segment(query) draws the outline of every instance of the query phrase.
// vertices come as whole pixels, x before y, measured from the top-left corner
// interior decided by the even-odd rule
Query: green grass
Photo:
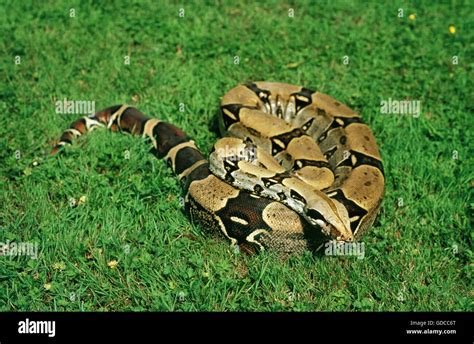
[[[216,310],[302,311],[315,310],[350,311],[472,310],[472,255],[473,119],[472,108],[473,2],[373,4],[357,1],[298,2],[292,5],[276,1],[255,5],[253,1],[225,2],[198,1],[184,5],[185,18],[177,16],[182,2],[157,2],[100,5],[85,1],[57,1],[36,5],[2,0],[0,7],[1,64],[0,143],[0,241],[38,242],[39,258],[0,257],[0,310],[108,311],[115,310]],[[375,134],[383,156],[386,175],[386,191],[382,210],[372,230],[364,238],[366,258],[298,256],[283,261],[270,252],[254,256],[239,255],[187,218],[180,208],[180,186],[164,163],[149,155],[147,145],[138,138],[98,131],[80,140],[60,157],[48,158],[50,144],[78,116],[55,114],[55,100],[95,100],[97,109],[128,102],[148,114],[183,127],[207,153],[218,136],[211,129],[221,96],[234,85],[251,80],[270,80],[301,84],[331,95],[360,112]],[[421,100],[422,116],[380,114],[381,99]],[[85,203],[71,208],[69,200],[86,196]],[[131,55],[131,65],[124,65],[124,55]],[[452,65],[452,55],[460,56],[458,65]],[[288,18],[288,8],[295,9],[295,18]],[[113,259],[119,262],[115,269],[107,266]],[[404,8],[404,18],[397,17],[398,8]],[[69,17],[70,7],[76,10],[76,18]],[[448,33],[451,23],[456,27],[456,34]],[[21,56],[21,65],[14,64],[15,56]],[[185,112],[179,112],[179,103],[185,103]],[[240,56],[240,64],[234,64],[234,56]],[[130,151],[130,159],[125,159],[124,150]],[[347,54],[349,65],[341,62]]]

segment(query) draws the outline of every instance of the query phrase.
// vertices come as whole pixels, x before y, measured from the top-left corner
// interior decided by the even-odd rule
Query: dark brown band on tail
[[[73,122],[68,129],[64,131],[59,140],[51,152],[52,156],[61,151],[62,147],[72,143],[74,139],[98,127],[105,127],[113,131],[120,131],[129,133],[135,135],[141,135],[149,138],[153,145],[153,153],[160,159],[166,157],[172,168],[174,173],[178,174],[184,183],[186,192],[193,177],[202,178],[204,174],[208,176],[207,165],[201,165],[206,161],[201,152],[196,148],[184,131],[171,124],[150,118],[138,110],[127,105],[116,105],[111,107],[104,109],[90,116],[83,117]],[[199,173],[192,172],[202,171]]]

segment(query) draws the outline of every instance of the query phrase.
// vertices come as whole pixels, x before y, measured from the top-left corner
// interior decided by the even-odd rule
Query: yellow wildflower
[[[109,262],[106,264],[110,267],[109,268],[113,269],[116,268],[117,264],[118,266],[118,262],[117,260],[113,260]]]

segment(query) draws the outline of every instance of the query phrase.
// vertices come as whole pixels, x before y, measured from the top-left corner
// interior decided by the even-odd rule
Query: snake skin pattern
[[[255,82],[233,88],[222,98],[219,125],[223,138],[215,144],[207,160],[188,136],[180,129],[171,124],[146,116],[136,109],[127,105],[116,105],[77,120],[65,131],[52,151],[53,156],[76,138],[98,127],[105,127],[113,131],[121,131],[148,138],[153,146],[152,151],[159,159],[165,159],[181,182],[185,196],[185,208],[191,219],[212,232],[221,234],[243,250],[250,253],[270,248],[282,254],[292,254],[314,249],[327,240],[351,242],[360,238],[374,222],[382,201],[384,189],[384,173],[380,154],[371,130],[353,110],[326,95],[303,87],[274,82]]]

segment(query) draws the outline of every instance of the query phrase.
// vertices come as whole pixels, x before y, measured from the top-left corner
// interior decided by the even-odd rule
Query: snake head
[[[332,200],[320,199],[311,201],[311,205],[307,205],[305,210],[306,218],[313,226],[320,227],[323,232],[330,237],[339,241],[345,241],[349,242],[354,240],[353,234],[350,228],[350,224],[347,210],[338,201],[337,203]]]

